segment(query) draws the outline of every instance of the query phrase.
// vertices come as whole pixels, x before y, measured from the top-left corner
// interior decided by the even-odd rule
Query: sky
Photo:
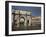
[[[41,16],[41,7],[37,7],[25,6],[12,6],[12,9],[17,10],[21,10],[32,11],[32,16]]]

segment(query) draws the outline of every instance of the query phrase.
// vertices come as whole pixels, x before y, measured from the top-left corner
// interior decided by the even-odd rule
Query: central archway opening
[[[25,29],[22,27],[24,27],[25,19],[24,17],[20,17],[20,25],[21,29]]]

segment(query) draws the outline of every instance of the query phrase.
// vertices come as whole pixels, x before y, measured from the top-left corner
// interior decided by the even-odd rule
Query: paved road
[[[25,26],[17,27],[13,28],[12,31],[16,31],[23,30],[37,30],[41,29],[41,28],[40,24],[39,26],[33,26],[23,27]]]

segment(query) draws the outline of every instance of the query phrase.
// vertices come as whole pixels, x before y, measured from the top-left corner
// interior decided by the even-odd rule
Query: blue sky
[[[17,10],[23,10],[32,11],[32,16],[41,16],[41,7],[36,7],[24,6],[12,6],[12,9]]]

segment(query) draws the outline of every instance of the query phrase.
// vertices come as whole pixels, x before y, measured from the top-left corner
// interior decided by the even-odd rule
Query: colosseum
[[[39,16],[32,16],[32,12],[30,11],[17,10],[15,10],[12,14],[12,31],[21,30],[36,30],[41,29],[41,17]]]

